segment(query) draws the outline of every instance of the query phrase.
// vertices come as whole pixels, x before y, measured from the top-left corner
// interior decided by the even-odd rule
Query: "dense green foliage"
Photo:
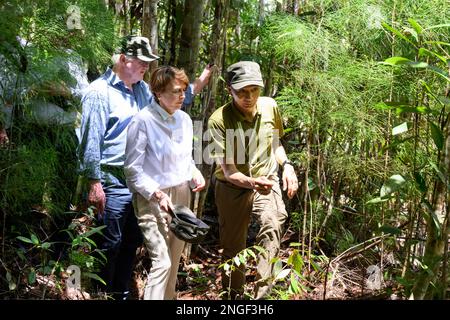
[[[414,0],[304,0],[297,15],[286,4],[293,1],[273,1],[262,13],[257,0],[205,1],[199,53],[201,69],[209,61],[212,47],[223,47],[224,53],[221,69],[238,60],[253,60],[260,63],[266,80],[265,92],[276,99],[284,116],[286,132],[283,142],[296,168],[301,186],[298,196],[286,204],[290,214],[291,243],[286,249],[287,255],[274,261],[276,268],[274,298],[284,299],[304,297],[316,288],[325,288],[319,298],[342,297],[353,288],[359,292],[366,290],[367,267],[376,266],[382,271],[384,298],[393,293],[400,298],[445,298],[448,290],[448,198],[450,161],[449,114],[450,7],[447,0],[418,1]],[[21,298],[34,296],[28,291],[42,275],[64,279],[64,269],[72,263],[81,266],[85,276],[96,279],[94,272],[103,259],[92,239],[100,230],[84,221],[92,221],[92,212],[67,213],[75,201],[77,183],[74,126],[51,126],[31,121],[29,115],[33,112],[30,100],[37,97],[49,98],[41,87],[48,83],[73,81],[69,75],[58,71],[54,58],[67,56],[67,48],[76,51],[87,65],[91,80],[105,69],[119,38],[117,34],[127,29],[139,34],[142,1],[131,1],[128,9],[119,5],[106,8],[104,1],[78,0],[82,30],[67,30],[69,0],[13,1],[0,3],[0,39],[1,73],[13,78],[7,88],[2,87],[1,103],[14,105],[13,124],[8,130],[11,144],[0,148],[0,225],[1,231],[0,290],[10,296]],[[183,21],[183,0],[158,2],[159,48],[163,63],[177,62],[176,49]],[[219,3],[227,4],[224,44],[211,42],[216,9]],[[253,264],[253,246],[220,266],[226,271],[241,263]],[[196,99],[199,104],[190,111],[191,115],[201,117],[211,98],[207,92]],[[224,90],[217,90],[215,106],[220,106],[229,98]],[[29,45],[20,45],[16,37],[20,38]],[[223,89],[223,78],[218,81]]]

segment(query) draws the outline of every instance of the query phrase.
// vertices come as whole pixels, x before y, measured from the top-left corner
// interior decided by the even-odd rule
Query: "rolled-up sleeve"
[[[83,175],[90,179],[100,179],[101,177],[100,161],[101,161],[102,150],[101,150],[109,118],[107,102],[98,92],[92,91],[85,96],[82,101],[83,107],[81,126],[81,139],[79,149],[79,157],[81,164],[81,170]]]
[[[143,165],[146,157],[145,155],[148,139],[151,139],[147,135],[145,128],[144,122],[135,119],[129,124],[127,135],[126,152],[125,150],[126,157],[124,165],[124,169],[127,185],[132,192],[137,192],[149,201],[155,191],[159,188],[159,184],[143,171]]]

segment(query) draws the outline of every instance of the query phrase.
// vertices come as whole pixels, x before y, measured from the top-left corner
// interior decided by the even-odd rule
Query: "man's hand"
[[[292,199],[297,192],[298,188],[298,182],[293,166],[289,164],[286,164],[283,169],[282,179],[283,183],[283,191],[287,191],[287,195],[289,199]]]
[[[197,169],[190,183],[193,192],[198,192],[204,189],[205,187],[205,180],[200,171],[198,170]]]
[[[106,203],[106,197],[104,192],[100,181],[98,180],[91,180],[90,183],[90,188],[88,196],[88,199],[89,205],[92,205],[96,207],[98,215],[100,219],[103,217],[105,205]]]
[[[202,90],[208,83],[212,73],[215,67],[214,65],[208,64],[204,69],[202,73],[193,83],[193,91],[194,95],[196,95],[202,91]]]
[[[271,191],[274,184],[274,182],[270,180],[266,177],[265,176],[261,176],[261,177],[256,178],[252,181],[254,181],[254,190],[263,195],[268,195]]]

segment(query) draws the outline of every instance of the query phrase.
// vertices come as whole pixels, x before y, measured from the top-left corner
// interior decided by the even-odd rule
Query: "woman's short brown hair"
[[[170,66],[161,66],[154,70],[151,76],[150,85],[152,92],[156,93],[160,93],[164,91],[169,83],[173,80],[176,79],[184,83],[186,87],[189,85],[189,80],[184,70],[180,69]]]

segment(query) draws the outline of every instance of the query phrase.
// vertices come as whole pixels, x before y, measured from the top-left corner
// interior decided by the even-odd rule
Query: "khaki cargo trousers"
[[[260,228],[256,238],[256,244],[266,249],[265,254],[258,254],[257,271],[255,294],[255,299],[264,299],[270,291],[271,286],[269,281],[272,274],[272,268],[270,261],[277,255],[279,251],[284,223],[288,217],[282,198],[278,177],[270,177],[275,183],[270,194],[262,195],[252,190],[237,187],[228,182],[216,181],[215,197],[219,215],[220,242],[223,249],[223,256],[225,260],[233,257],[239,252],[246,248],[246,242],[249,223],[252,215],[256,218]],[[245,281],[245,266],[242,265],[228,276],[222,271],[222,285],[226,292],[230,287],[229,297],[233,299],[243,293]]]
[[[171,219],[169,214],[160,209],[159,205],[155,199],[147,200],[139,194],[133,194],[133,204],[138,223],[144,237],[144,242],[149,253],[151,264],[144,292],[144,300],[169,300],[176,299],[176,286],[179,263],[185,242],[179,239],[169,230],[168,225]],[[187,182],[180,185],[166,189],[161,189],[171,198],[173,205],[183,205],[189,207],[190,203],[191,191]]]

